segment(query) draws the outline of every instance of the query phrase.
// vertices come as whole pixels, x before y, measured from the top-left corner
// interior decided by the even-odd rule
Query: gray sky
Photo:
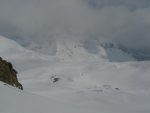
[[[150,1],[148,0],[0,0],[0,35],[8,36],[9,38],[13,38],[21,42],[24,40],[24,42],[29,42],[29,43],[33,42],[37,44],[50,45],[57,40],[67,39],[68,40],[91,40],[94,38],[102,40],[107,40],[115,42],[120,44],[129,48],[145,49],[146,48],[150,49]]]

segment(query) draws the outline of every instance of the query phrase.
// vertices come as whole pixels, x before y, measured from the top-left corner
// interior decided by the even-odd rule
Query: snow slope
[[[110,93],[112,94],[102,93],[93,93],[87,92],[83,93],[81,92],[75,93],[75,92],[70,95],[64,95],[60,98],[53,97],[47,98],[33,94],[23,91],[19,91],[11,87],[9,87],[0,82],[0,91],[1,89],[0,95],[1,93],[0,100],[1,100],[0,105],[0,113],[47,113],[51,112],[56,113],[77,113],[75,112],[82,113],[97,113],[101,112],[108,113],[117,113],[115,112],[122,113],[138,113],[142,112],[143,113],[147,113],[149,112],[149,108],[148,103],[149,105],[149,100],[147,95],[137,95],[125,94],[121,92],[118,93],[114,92]],[[67,101],[61,101],[64,100],[65,96],[66,100]]]
[[[112,63],[108,62],[107,57],[103,58],[101,55],[103,56],[105,52],[99,53],[99,57],[92,55],[85,50],[79,46],[76,47],[67,45],[67,47],[63,45],[59,44],[61,46],[58,50],[56,56],[51,56],[43,55],[39,53],[25,49],[12,40],[0,37],[0,56],[12,62],[19,73],[18,76],[20,80],[24,87],[24,91],[20,91],[9,86],[3,85],[3,83],[0,83],[0,113],[47,113],[51,112],[56,113],[101,113],[99,112],[108,113],[149,113],[150,111],[149,105],[150,101],[149,97],[150,95],[150,79],[149,75],[150,71],[150,62],[138,62],[136,61],[132,62]],[[54,78],[58,78],[58,82],[54,82]],[[70,55],[73,51],[72,58],[68,54],[68,50]],[[65,49],[69,47],[71,51],[67,49]],[[82,58],[79,60],[77,59]]]

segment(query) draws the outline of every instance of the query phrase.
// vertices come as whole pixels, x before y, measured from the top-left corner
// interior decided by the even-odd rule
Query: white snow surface
[[[18,73],[18,77],[24,88],[23,92],[17,89],[0,82],[0,113],[150,113],[150,75],[149,77],[150,69],[150,61],[143,62],[133,61],[127,62],[113,63],[108,61],[104,50],[96,56],[86,52],[81,46],[74,47],[74,46],[69,47],[69,49],[65,49],[61,46],[56,56],[50,56],[35,52],[24,48],[12,40],[8,39],[4,37],[0,37],[0,56],[4,59],[11,61]],[[54,78],[58,78],[58,82],[54,82]]]

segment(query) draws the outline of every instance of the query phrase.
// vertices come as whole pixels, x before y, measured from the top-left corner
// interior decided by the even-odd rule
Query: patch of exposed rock
[[[8,63],[5,59],[4,61],[0,56],[0,81],[1,81],[7,84],[11,85],[20,89],[23,90],[23,85],[22,87],[21,83],[19,83],[17,76],[17,72],[13,67],[13,66],[9,61]]]

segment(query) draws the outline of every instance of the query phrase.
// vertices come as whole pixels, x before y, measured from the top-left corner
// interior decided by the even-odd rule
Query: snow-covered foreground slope
[[[98,58],[92,55],[87,57],[86,56],[91,54],[86,53],[80,46],[72,49],[75,54],[80,54],[81,58],[86,58],[83,60],[78,60],[78,56],[69,57],[71,52],[67,49],[58,51],[57,56],[47,56],[42,54],[27,50],[21,47],[16,43],[3,37],[0,37],[0,56],[12,62],[19,73],[18,76],[20,80],[24,87],[24,91],[19,91],[13,88],[7,86],[0,82],[0,113],[51,113],[49,112],[58,113],[119,113],[150,113],[149,103],[150,105],[150,79],[149,75],[150,71],[150,62],[136,62],[116,63],[112,63],[108,62],[105,58],[101,57]],[[88,60],[93,58],[95,60]],[[56,77],[58,81],[55,82]],[[63,54],[60,53],[64,50]]]
[[[0,113],[48,113],[52,112],[53,113],[92,113],[97,113],[101,112],[106,113],[142,113],[149,113],[149,102],[150,100],[148,95],[138,95],[140,94],[135,95],[121,92],[117,92],[113,91],[111,93],[85,92],[75,92],[73,93],[59,94],[60,99],[56,97],[58,96],[49,96],[49,98],[47,98],[33,94],[23,91],[19,91],[11,87],[9,87],[0,82],[0,91],[1,89],[0,96]],[[59,91],[56,92],[59,93]],[[66,92],[68,91],[63,91]]]

